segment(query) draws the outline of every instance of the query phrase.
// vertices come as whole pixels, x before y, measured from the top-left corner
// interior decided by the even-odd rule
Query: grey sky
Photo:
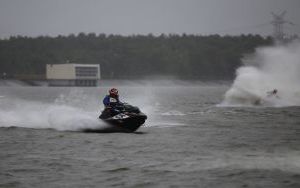
[[[268,23],[272,18],[270,11],[279,12],[284,10],[288,11],[286,18],[300,25],[300,0],[0,0],[0,38],[6,38],[13,35],[39,36],[40,35],[67,35],[71,33],[88,32],[126,35],[135,34],[146,34],[151,33],[155,34],[166,33],[209,34],[219,33],[220,34],[230,34],[234,35],[244,33],[257,33],[265,35],[272,33],[272,27],[266,25],[258,27],[261,24]],[[293,27],[289,26],[286,30],[290,33],[300,33],[300,26],[298,25]]]

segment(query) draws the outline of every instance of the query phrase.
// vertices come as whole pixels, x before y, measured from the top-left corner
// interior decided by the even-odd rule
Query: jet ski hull
[[[147,116],[141,113],[141,114],[136,115],[123,119],[112,119],[104,120],[104,121],[113,126],[116,126],[121,128],[129,132],[133,132],[137,130],[138,128],[144,124],[146,119],[147,119]]]
[[[118,107],[119,113],[115,114],[108,108],[104,109],[99,117],[99,118],[107,124],[107,125],[108,126],[91,129],[86,129],[82,131],[86,132],[107,133],[110,132],[134,132],[145,123],[147,117],[145,114],[140,111],[138,107],[132,106],[126,103],[123,103],[122,105]]]
[[[107,133],[120,132],[129,133],[134,132],[142,126],[145,122],[147,118],[146,114],[140,113],[139,114],[133,115],[130,116],[122,119],[123,118],[113,118],[103,119],[103,121],[107,123],[107,126],[96,129],[87,129],[83,130],[83,132],[94,133]]]

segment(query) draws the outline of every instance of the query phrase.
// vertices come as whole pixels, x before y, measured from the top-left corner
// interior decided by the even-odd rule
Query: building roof
[[[97,66],[98,68],[99,64],[79,64],[69,63],[65,63],[63,64],[49,64],[50,66],[61,65],[67,65],[80,66]]]

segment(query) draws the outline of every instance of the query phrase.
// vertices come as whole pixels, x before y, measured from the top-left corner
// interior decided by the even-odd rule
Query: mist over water
[[[254,55],[246,57],[243,61],[245,65],[237,70],[237,76],[231,88],[226,92],[224,101],[223,101],[222,105],[227,106],[250,106],[254,105],[283,107],[284,106],[300,106],[300,43],[291,43],[291,44],[279,46],[258,48]],[[274,90],[274,89],[278,89],[278,94],[274,95],[268,96],[267,92]]]

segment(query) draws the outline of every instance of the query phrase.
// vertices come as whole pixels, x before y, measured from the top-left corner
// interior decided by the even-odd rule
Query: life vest
[[[114,107],[121,102],[119,100],[118,98],[114,98],[108,95],[104,97],[106,98],[103,99],[103,103],[105,107]]]

